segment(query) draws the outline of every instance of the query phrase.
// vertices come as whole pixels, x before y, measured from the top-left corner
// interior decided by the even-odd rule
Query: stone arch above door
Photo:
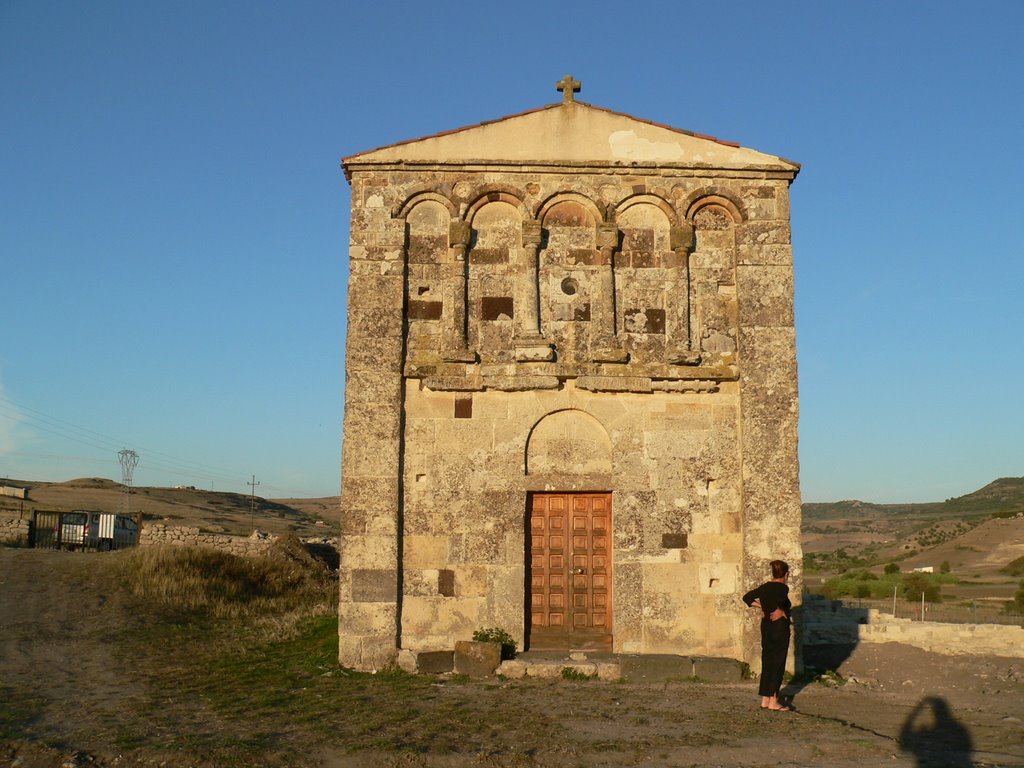
[[[526,475],[566,475],[579,476],[610,475],[612,471],[612,449],[610,436],[604,426],[594,417],[583,411],[571,409],[553,412],[542,418],[532,429],[528,439],[526,453]]]

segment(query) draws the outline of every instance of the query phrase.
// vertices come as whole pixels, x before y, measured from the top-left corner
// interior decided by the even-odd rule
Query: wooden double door
[[[528,574],[528,602],[530,618],[528,647],[532,650],[577,650],[610,651],[612,642],[611,625],[611,493],[534,493],[529,497]]]

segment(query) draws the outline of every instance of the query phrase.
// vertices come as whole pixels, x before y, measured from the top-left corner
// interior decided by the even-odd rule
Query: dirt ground
[[[374,702],[371,692],[335,701],[331,723],[307,724],[291,719],[266,738],[267,748],[259,757],[226,762],[201,750],[153,748],[154,739],[125,740],[124,724],[141,731],[173,727],[245,738],[246,720],[218,715],[201,695],[189,696],[188,688],[162,689],[151,659],[135,664],[118,649],[121,636],[137,619],[127,598],[101,585],[105,555],[0,548],[0,765],[23,768],[141,766],[301,765],[346,768],[357,766],[398,766],[406,768],[625,766],[1024,766],[1024,659],[936,655],[898,644],[860,646],[837,669],[846,682],[835,687],[818,682],[790,686],[795,712],[771,713],[757,709],[756,682],[721,685],[682,681],[648,684],[537,680],[439,680],[417,684],[415,703]],[[382,706],[393,708],[400,734],[403,717],[410,733],[375,743],[350,727],[356,713]],[[438,731],[429,738],[415,732],[427,722]]]

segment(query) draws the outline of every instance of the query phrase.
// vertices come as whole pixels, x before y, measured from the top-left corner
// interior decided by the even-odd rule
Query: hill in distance
[[[1001,571],[1011,562],[1024,556],[1024,478],[1000,478],[972,493],[940,502],[909,504],[875,504],[853,500],[803,504],[803,544],[805,554],[824,564],[830,554],[841,552],[845,557],[830,559],[833,563],[853,558],[878,565],[895,560],[905,569],[949,562],[956,573],[1008,583],[1011,577]],[[277,534],[294,533],[304,536],[338,535],[340,527],[340,497],[273,499],[191,488],[133,487],[130,496],[130,513],[143,513],[144,522],[197,527],[202,531],[246,535],[257,529]],[[35,509],[119,512],[125,494],[122,484],[103,478],[82,478],[61,483],[6,481],[11,485],[30,488],[28,501],[0,497],[0,511],[29,513]]]
[[[969,494],[939,502],[915,504],[874,504],[857,501],[803,504],[803,541],[805,561],[818,563],[826,570],[844,570],[843,562],[858,560],[877,565],[896,561],[903,570],[930,566],[938,570],[942,563],[948,563],[953,573],[967,584],[974,583],[980,596],[990,593],[1009,596],[1021,576],[1015,573],[1024,558],[1024,478],[1000,478]]]
[[[130,515],[142,513],[144,523],[162,523],[167,525],[197,527],[205,532],[247,535],[256,529],[276,534],[293,533],[302,536],[333,536],[339,533],[339,497],[273,500],[243,494],[211,491],[194,488],[132,487],[129,500]],[[29,488],[29,500],[0,497],[0,511],[30,514],[35,509],[43,510],[121,512],[124,496],[124,486],[114,481],[102,478],[82,478],[58,483],[7,480],[5,484]]]

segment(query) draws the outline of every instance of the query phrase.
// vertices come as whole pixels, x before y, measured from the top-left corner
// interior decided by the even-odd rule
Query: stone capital
[[[670,227],[670,248],[675,251],[679,250],[683,250],[688,253],[692,251],[694,244],[694,231],[692,226],[688,223]]]
[[[612,223],[603,223],[598,225],[597,230],[597,242],[598,248],[614,248],[618,247],[620,239],[620,232],[616,224]]]
[[[522,241],[524,246],[539,246],[542,240],[542,227],[539,221],[529,220],[522,223]]]
[[[452,246],[468,246],[471,238],[471,226],[469,222],[458,220],[450,222],[449,233],[449,241]]]

